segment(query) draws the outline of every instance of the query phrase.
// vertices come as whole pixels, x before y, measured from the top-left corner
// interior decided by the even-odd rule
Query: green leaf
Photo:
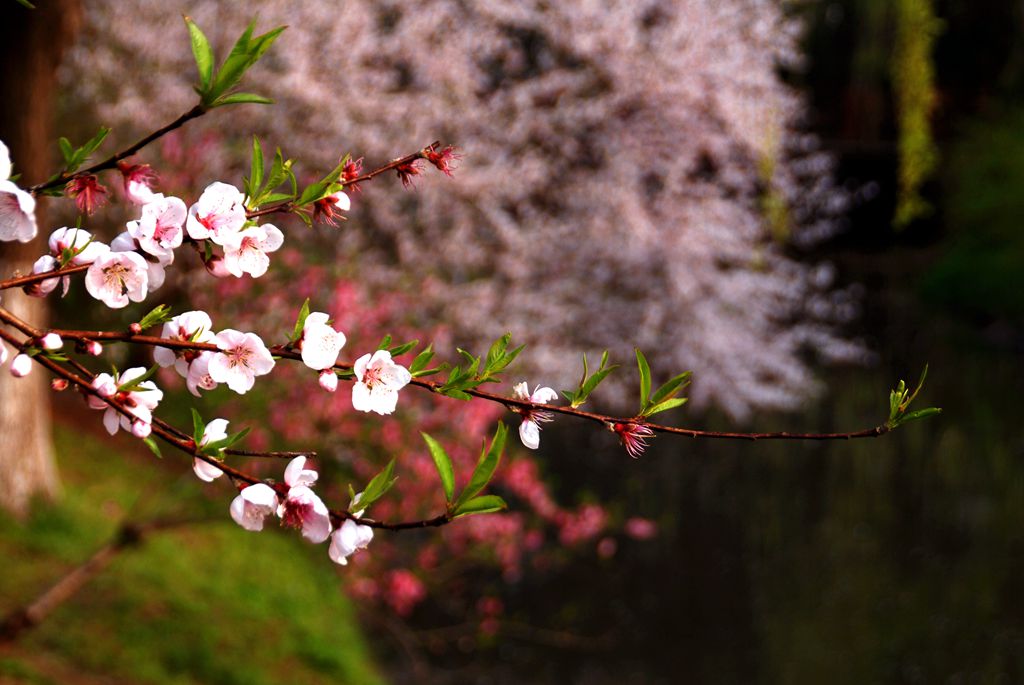
[[[197,448],[201,441],[205,430],[205,424],[199,412],[193,407],[191,411],[193,423],[193,439]]]
[[[162,459],[162,454],[159,446],[155,439],[151,436],[147,436],[147,437],[143,439],[144,444],[152,451],[155,456]]]
[[[34,5],[30,2],[27,0],[16,0],[18,3],[25,7],[29,9],[35,9],[35,5]]]
[[[57,140],[65,162],[66,167],[70,165],[74,157],[75,149],[66,137],[61,137]]]
[[[306,298],[299,312],[290,340],[294,342],[298,341],[302,335],[305,322],[310,312],[310,306],[309,308],[310,299]]]
[[[642,412],[641,416],[648,416],[674,408],[685,404],[688,400],[688,398],[670,398],[656,404],[652,403]]]
[[[453,467],[450,459],[443,447],[427,433],[423,432],[421,434],[428,447],[440,477],[444,491],[446,500],[450,507],[454,492],[454,478]]]
[[[389,351],[392,357],[396,357],[405,354],[414,348],[420,342],[417,340],[413,340],[390,348]]]
[[[251,432],[251,428],[247,427],[237,433],[231,434],[222,439],[209,443],[203,446],[201,451],[205,454],[212,456],[216,456],[223,450],[230,447],[239,442],[243,439]]]
[[[93,154],[107,137],[112,129],[101,126],[97,133],[79,149],[83,161]]]
[[[218,107],[239,104],[253,103],[256,104],[273,104],[274,100],[260,95],[249,93],[233,93],[218,98],[209,106]]]
[[[453,512],[453,518],[458,518],[469,515],[491,513],[507,509],[507,504],[501,497],[494,495],[485,495],[468,500]]]
[[[901,416],[896,425],[901,425],[916,420],[939,414],[942,412],[942,409],[937,407],[928,408],[914,411]]]
[[[410,372],[414,374],[424,369],[429,362],[433,358],[434,354],[431,343],[415,357],[409,367]]]
[[[397,480],[397,477],[393,477],[393,472],[396,459],[392,459],[367,485],[359,498],[359,502],[351,501],[350,508],[358,507],[361,510],[367,509],[384,495],[394,484]]]
[[[153,326],[167,322],[171,319],[170,314],[171,308],[165,304],[160,304],[144,316],[138,323],[141,329],[144,330]]]
[[[658,404],[663,400],[672,396],[685,387],[691,382],[692,372],[687,371],[671,379],[656,390],[650,401],[651,404]]]
[[[257,199],[262,186],[264,175],[264,160],[262,147],[257,137],[253,136],[250,176],[248,180],[248,193],[251,199]]]
[[[118,386],[118,391],[125,392],[139,391],[140,384],[151,378],[159,368],[159,365],[154,365],[147,370],[144,374],[130,381]]]
[[[651,381],[650,368],[646,359],[639,348],[635,348],[636,357],[639,370],[640,382],[641,408],[646,407],[649,401],[651,386]]]
[[[216,104],[232,104],[227,101],[230,97],[224,95],[239,82],[247,70],[258,61],[274,41],[286,27],[278,27],[260,36],[252,37],[255,21],[254,19],[236,42],[228,56],[216,74],[210,87],[205,94],[204,104],[210,106]]]
[[[207,38],[189,16],[184,17],[189,32],[192,52],[195,59],[200,79],[200,91],[203,95],[208,91],[212,83],[214,56]]]
[[[469,482],[457,499],[453,511],[458,511],[467,502],[474,498],[490,481],[499,463],[507,437],[507,428],[503,422],[499,422],[497,430],[489,448],[483,450]]]

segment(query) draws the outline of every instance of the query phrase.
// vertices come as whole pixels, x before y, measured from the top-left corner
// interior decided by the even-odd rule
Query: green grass
[[[191,470],[169,455],[161,464],[145,451],[126,458],[105,442],[59,432],[57,442],[65,495],[57,506],[40,505],[24,524],[0,517],[0,558],[4,559],[0,582],[0,612],[33,598],[109,539],[126,515],[138,520],[187,514],[209,515],[209,522],[153,534],[142,547],[128,550],[37,628],[0,653],[0,683],[84,683],[122,681],[183,685],[193,683],[380,683],[334,565],[328,559],[325,547],[306,545],[299,536],[273,530],[259,534],[245,532],[232,523],[226,511],[232,493],[224,484],[205,486],[191,477]]]

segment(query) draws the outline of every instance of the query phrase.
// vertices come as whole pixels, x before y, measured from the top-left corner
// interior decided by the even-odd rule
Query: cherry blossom
[[[329,550],[329,556],[336,564],[347,565],[349,556],[361,549],[365,549],[373,539],[373,529],[368,526],[357,524],[353,519],[346,519],[338,529],[332,534]],[[359,512],[355,515],[360,516],[363,512]]]
[[[32,362],[30,357],[25,354],[18,354],[13,359],[10,366],[10,373],[15,377],[20,378],[28,375],[32,369]]]
[[[163,398],[163,394],[152,381],[143,381],[129,391],[121,389],[145,374],[147,370],[143,367],[133,367],[118,375],[103,373],[96,375],[91,385],[98,395],[112,400],[135,418],[129,418],[95,395],[89,395],[86,400],[91,408],[104,411],[103,424],[109,434],[114,435],[119,427],[140,437],[146,437],[150,433],[141,426],[134,426],[135,423],[152,424],[152,412]],[[137,434],[144,431],[144,435]]]
[[[184,202],[176,197],[155,194],[152,199],[143,206],[140,219],[127,223],[127,231],[135,239],[142,250],[156,257],[165,257],[182,244],[184,232],[183,227],[187,214]]]
[[[625,423],[616,423],[612,424],[608,424],[609,429],[618,435],[629,456],[633,458],[637,458],[643,453],[647,446],[646,439],[654,436],[653,430],[643,424]]]
[[[317,543],[325,541],[331,532],[331,527],[329,511],[320,498],[310,489],[319,476],[314,470],[305,469],[306,457],[300,456],[291,461],[285,471],[284,478],[289,490],[285,501],[279,505],[278,514],[284,525],[302,529],[303,536],[312,542]]]
[[[75,198],[79,212],[91,215],[106,202],[107,189],[99,181],[95,175],[88,174],[74,178],[66,185],[65,190],[70,197]]]
[[[519,430],[520,437],[523,445],[530,449],[538,449],[540,440],[540,423],[553,420],[552,413],[534,408],[516,408],[517,412],[523,417]],[[558,398],[556,391],[549,387],[536,387],[532,395],[529,392],[528,384],[524,381],[517,384],[513,387],[513,393],[515,398],[522,401],[527,401],[537,404],[546,404]]]
[[[300,345],[302,361],[308,367],[317,371],[331,368],[337,360],[338,354],[346,342],[346,336],[341,332],[335,330],[329,323],[329,317],[326,313],[318,312],[311,312],[305,320]]]
[[[342,191],[338,191],[314,203],[314,221],[320,222],[331,225],[337,225],[339,218],[343,220],[341,216],[341,212],[350,210],[351,204],[350,199],[346,193]]]
[[[195,342],[206,343],[212,341],[214,337],[212,320],[206,312],[194,310],[177,315],[164,324],[161,331],[161,337],[186,342]],[[162,347],[155,347],[153,353],[154,361],[162,367],[174,366],[176,371],[184,378],[188,378],[190,373],[190,365],[203,354],[194,350],[178,350]]]
[[[197,397],[201,396],[199,390],[211,390],[217,387],[218,383],[209,375],[209,364],[215,353],[208,351],[204,351],[189,364],[186,379],[186,385],[190,393]]]
[[[206,424],[199,446],[202,447],[227,438],[227,427],[229,422],[225,419],[217,418]],[[197,477],[205,482],[210,482],[223,475],[223,471],[213,464],[198,458],[193,459],[193,469]]]
[[[155,193],[151,190],[156,181],[156,175],[148,164],[130,165],[123,161],[118,163],[118,168],[123,176],[123,185],[125,195],[130,202],[137,205],[143,205],[153,200]]]
[[[60,349],[63,345],[63,341],[60,335],[53,332],[51,332],[44,335],[40,340],[40,345],[44,350],[48,350],[50,351]]]
[[[280,248],[284,240],[282,232],[270,223],[249,227],[244,230],[226,235],[223,240],[224,254],[223,265],[227,272],[237,277],[247,273],[256,278],[265,274],[269,266],[269,258],[267,254]]]
[[[244,204],[244,195],[234,186],[220,182],[214,182],[206,188],[196,203],[189,208],[186,223],[186,228],[190,237],[197,240],[209,239],[221,246],[244,226],[246,219]]]
[[[255,333],[245,333],[231,329],[224,329],[211,340],[222,351],[213,355],[209,362],[208,372],[214,382],[227,384],[233,391],[243,395],[253,387],[256,376],[267,374],[274,368],[275,362],[262,340]]]
[[[386,350],[378,350],[372,354],[366,354],[355,361],[354,370],[357,380],[353,387],[352,398],[353,407],[357,410],[365,412],[375,412],[382,415],[392,414],[397,406],[398,391],[410,382],[411,374],[407,369],[393,362],[390,352]]]
[[[338,377],[333,369],[327,369],[320,372],[318,381],[321,388],[328,392],[333,393],[337,390],[338,384]]]
[[[63,282],[65,286],[65,293],[70,283],[70,278],[66,277],[56,277],[50,278],[25,286],[24,291],[29,295],[35,297],[45,297],[55,289],[59,282]],[[54,270],[59,267],[59,263],[52,255],[42,255],[33,265],[32,274],[46,273]]]
[[[244,488],[232,501],[229,511],[234,521],[243,528],[250,531],[262,531],[265,517],[274,514],[278,508],[278,497],[271,487],[261,482]]]
[[[142,302],[148,293],[149,279],[147,263],[141,256],[132,252],[119,252],[111,251],[99,256],[88,269],[85,279],[86,288],[90,295],[106,304],[110,308],[123,308],[130,302]]]
[[[158,256],[144,253],[140,254],[146,266],[149,292],[156,291],[165,281],[165,267],[173,263],[174,252],[169,250]],[[136,253],[141,247],[128,231],[119,234],[110,244],[111,252]]]
[[[31,194],[22,190],[14,183],[9,180],[12,167],[8,149],[4,143],[0,141],[0,241],[12,241],[27,242],[33,239],[38,231],[34,213],[35,207],[35,199]]]
[[[109,251],[109,247],[103,243],[94,240],[90,232],[76,227],[65,227],[55,230],[49,237],[48,246],[52,255],[64,264],[81,265],[90,264],[101,255]]]

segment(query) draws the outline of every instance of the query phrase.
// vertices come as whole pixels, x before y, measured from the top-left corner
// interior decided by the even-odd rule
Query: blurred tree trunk
[[[56,72],[64,48],[71,43],[80,22],[80,0],[36,0],[36,9],[29,9],[15,2],[4,0],[0,5],[0,53],[4,72],[0,84],[0,139],[8,145],[21,185],[37,182],[48,176],[52,151],[52,122],[57,83]],[[48,377],[37,369],[27,378],[15,379],[5,370],[0,374],[0,506],[18,515],[25,514],[32,496],[55,497],[60,490],[53,451]],[[6,277],[16,270],[28,273],[35,258],[44,252],[46,236],[45,203],[36,211],[41,233],[31,244],[0,243],[0,274]],[[27,297],[19,291],[3,292],[3,305],[18,316],[42,325],[46,314],[44,301]]]

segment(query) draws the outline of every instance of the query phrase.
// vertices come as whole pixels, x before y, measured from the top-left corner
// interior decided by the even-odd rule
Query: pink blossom
[[[12,167],[8,149],[4,143],[0,141],[0,241],[12,241],[27,242],[33,239],[37,232],[37,227],[34,213],[35,207],[35,199],[31,194],[22,190],[15,184],[9,180]]]
[[[223,238],[224,256],[223,265],[227,272],[237,277],[247,273],[256,278],[265,274],[269,266],[268,253],[278,250],[283,243],[283,233],[271,223],[249,227],[241,231],[228,234]]]
[[[213,420],[206,424],[199,446],[202,447],[227,438],[227,428],[229,421],[219,418]],[[209,462],[195,457],[193,463],[193,470],[197,477],[205,482],[210,482],[223,475],[223,471]]]
[[[151,201],[155,195],[152,190],[157,178],[155,173],[148,164],[130,165],[123,161],[118,163],[118,168],[123,176],[123,186],[125,195],[130,202],[137,205],[143,205]]]
[[[51,350],[49,351],[60,349],[63,345],[63,340],[59,334],[51,332],[43,336],[40,340],[40,346],[45,350]]]
[[[90,295],[106,304],[109,308],[123,308],[130,302],[142,302],[148,293],[149,279],[147,263],[141,256],[132,252],[108,252],[98,257],[88,269],[85,279],[86,288]]]
[[[212,321],[207,312],[195,310],[177,315],[164,324],[161,331],[162,338],[186,342],[209,343],[214,337]],[[189,378],[189,368],[192,362],[199,357],[201,353],[195,350],[184,350],[161,347],[155,347],[153,353],[154,361],[162,367],[174,366],[179,375],[185,378]]]
[[[95,376],[91,385],[98,395],[110,399],[129,413],[133,418],[123,414],[106,402],[93,395],[87,396],[87,402],[92,409],[104,410],[103,423],[109,434],[114,435],[119,428],[135,433],[145,430],[141,427],[133,427],[134,423],[150,424],[152,420],[152,412],[162,399],[163,394],[152,381],[144,381],[131,390],[120,389],[147,373],[144,367],[133,367],[116,376],[104,372]]]
[[[244,226],[246,219],[243,194],[234,186],[220,182],[214,182],[207,187],[196,203],[189,208],[186,226],[189,236],[196,240],[209,239],[220,245],[225,245],[228,240]]]
[[[176,197],[167,197],[156,193],[143,207],[140,219],[127,223],[127,231],[135,240],[143,251],[156,257],[165,257],[182,244],[184,232],[183,227],[187,214],[184,202]]]
[[[523,417],[519,432],[522,443],[529,449],[538,449],[540,440],[540,423],[553,420],[553,415],[549,412],[530,407],[514,409]],[[537,404],[548,404],[559,396],[552,388],[537,386],[531,396],[527,383],[523,381],[513,386],[513,394],[516,399]]]
[[[361,549],[365,549],[373,539],[373,529],[369,526],[358,524],[353,519],[346,519],[339,528],[331,537],[331,541],[329,549],[329,556],[336,564],[347,565],[349,556]]]
[[[396,408],[399,390],[411,381],[411,375],[407,369],[393,362],[389,350],[378,350],[371,355],[367,353],[355,361],[354,370],[357,380],[353,387],[352,400],[353,406],[356,410],[384,415],[393,413]]]
[[[227,329],[217,334],[211,341],[217,345],[221,352],[215,353],[209,362],[209,376],[218,383],[225,383],[234,391],[240,394],[244,394],[253,387],[256,376],[267,374],[274,368],[275,362],[262,340],[255,333],[245,333],[231,329]]]
[[[139,254],[143,259],[147,269],[148,287],[149,292],[156,291],[165,281],[165,267],[173,263],[174,251],[168,251],[158,256],[146,253]],[[126,231],[119,234],[110,244],[111,252],[134,253],[141,249],[138,242]]]
[[[330,225],[337,225],[339,219],[344,220],[341,216],[341,212],[350,210],[351,204],[350,200],[347,194],[342,191],[338,191],[314,203],[314,221]]]
[[[44,297],[54,290],[58,284],[62,281],[69,286],[69,278],[65,276],[49,278],[26,286],[24,288],[25,293],[34,297]],[[32,274],[47,273],[53,271],[59,267],[58,261],[51,255],[42,255],[33,265]]]
[[[643,453],[647,446],[646,439],[654,436],[654,432],[647,425],[632,423],[615,423],[613,424],[608,424],[609,429],[618,435],[629,456],[637,458]]]
[[[278,514],[284,525],[302,529],[303,536],[315,543],[323,542],[331,534],[331,526],[329,512],[323,502],[310,487],[317,481],[318,475],[314,470],[305,469],[306,457],[300,456],[291,461],[285,471],[284,478],[289,490],[285,501],[279,505]]]
[[[328,392],[333,393],[337,390],[338,384],[338,377],[333,369],[326,369],[319,374],[319,379],[318,381],[321,388]]]
[[[103,350],[102,345],[98,342],[94,340],[90,340],[85,343],[85,352],[92,356],[100,356]]]
[[[209,375],[209,364],[215,353],[208,351],[203,351],[199,356],[192,360],[188,367],[188,373],[186,377],[186,385],[190,393],[197,397],[201,396],[199,390],[211,390],[217,387],[218,383]]]
[[[278,497],[271,487],[261,482],[244,488],[232,501],[229,511],[234,521],[243,528],[250,531],[262,531],[266,516],[274,514],[278,508]]]
[[[74,178],[66,185],[65,189],[68,195],[76,200],[79,212],[91,215],[106,202],[107,189],[100,183],[95,175],[89,174]]]
[[[462,155],[456,154],[454,146],[447,146],[438,151],[432,149],[426,152],[426,157],[428,161],[445,174],[450,177],[452,176],[452,171],[457,168],[452,163],[462,158]]]
[[[315,370],[329,369],[336,363],[339,352],[346,343],[346,336],[341,332],[334,329],[329,322],[329,317],[326,313],[318,312],[311,312],[305,320],[300,345],[302,361],[308,367]]]
[[[51,253],[60,263],[76,265],[90,264],[99,256],[109,251],[109,247],[101,242],[95,241],[89,232],[75,227],[64,227],[56,230],[49,236],[48,245]]]

